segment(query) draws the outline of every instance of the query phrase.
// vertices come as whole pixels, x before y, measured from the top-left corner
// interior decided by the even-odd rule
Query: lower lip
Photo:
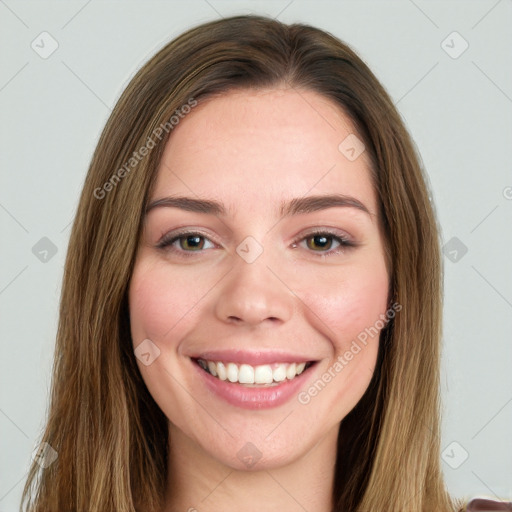
[[[209,390],[230,404],[241,408],[253,410],[256,409],[266,409],[279,406],[285,403],[295,395],[297,395],[300,388],[308,377],[311,369],[315,366],[315,363],[291,380],[288,379],[277,385],[269,387],[247,387],[241,384],[221,380],[213,376],[201,368],[196,362],[192,361],[193,365]]]

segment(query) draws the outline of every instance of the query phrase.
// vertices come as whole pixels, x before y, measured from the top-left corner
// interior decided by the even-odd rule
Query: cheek
[[[348,414],[363,396],[373,376],[378,355],[380,331],[384,327],[388,302],[388,279],[384,266],[373,271],[362,272],[354,268],[352,272],[343,273],[345,277],[335,280],[309,294],[306,300],[309,308],[304,309],[309,321],[329,341],[330,355],[319,370],[318,377],[299,397],[299,403],[313,406],[317,417],[325,416],[333,422],[338,422]]]
[[[332,323],[334,332],[340,332],[343,340],[346,340],[346,334],[350,334],[350,337],[355,338],[361,333],[365,332],[370,329],[381,326],[380,316],[385,314],[387,306],[388,292],[388,280],[377,277],[376,275],[374,279],[364,279],[361,275],[361,279],[347,284],[343,292],[337,294],[332,296],[329,310],[331,313],[329,320]]]
[[[152,279],[150,274],[135,271],[130,289],[130,320],[133,340],[135,345],[140,342],[143,338],[156,339],[160,338],[165,329],[171,329],[173,324],[173,319],[169,315],[169,311],[173,311],[175,306],[179,306],[175,302],[173,295],[167,291],[165,287],[159,286],[156,280]]]
[[[384,261],[380,261],[369,267],[356,266],[345,268],[336,275],[331,275],[324,279],[315,281],[320,284],[301,291],[304,301],[315,314],[310,314],[310,322],[314,322],[318,330],[331,340],[335,349],[342,349],[361,333],[375,326],[382,328],[381,315],[385,315],[388,304],[388,297],[389,281]]]
[[[186,322],[187,318],[194,315],[202,298],[215,283],[211,273],[203,275],[189,274],[186,270],[170,273],[167,266],[159,264],[153,264],[149,261],[142,261],[136,265],[132,276],[129,293],[130,317],[131,328],[134,345],[136,345],[146,338],[163,341],[169,337],[175,337]]]
[[[348,266],[330,275],[329,279],[316,280],[319,285],[303,290],[304,303],[309,307],[303,309],[308,322],[329,341],[330,356],[320,370],[320,382],[314,384],[315,389],[311,389],[311,396],[321,395],[317,402],[317,406],[326,408],[325,414],[331,414],[338,419],[344,417],[361,398],[368,386],[373,375],[378,353],[380,332],[385,324],[388,301],[389,280],[384,260],[373,260],[372,264]],[[328,388],[326,393],[319,391]]]

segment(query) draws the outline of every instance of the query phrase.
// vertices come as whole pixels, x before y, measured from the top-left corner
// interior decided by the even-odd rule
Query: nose
[[[236,253],[233,256],[233,268],[221,282],[217,290],[215,309],[215,314],[218,319],[225,323],[245,325],[253,327],[263,323],[283,324],[292,317],[294,295],[286,285],[286,278],[282,278],[276,269],[280,268],[274,260],[271,268],[268,264],[267,251],[263,252],[255,261],[250,263],[246,261]]]

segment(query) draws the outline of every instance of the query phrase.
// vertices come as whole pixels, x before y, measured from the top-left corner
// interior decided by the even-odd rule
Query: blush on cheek
[[[130,320],[134,344],[140,343],[143,339],[147,338],[160,341],[168,331],[172,329],[177,320],[185,314],[184,300],[176,300],[176,296],[171,287],[162,286],[162,281],[154,278],[150,273],[142,273],[135,269],[130,288]]]
[[[152,264],[142,262],[134,268],[129,292],[130,320],[133,340],[135,345],[148,338],[156,342],[166,342],[171,338],[175,339],[191,322],[196,321],[202,305],[201,300],[216,281],[212,281],[212,276],[190,275],[186,271],[170,272],[168,267],[164,264]]]
[[[350,336],[356,336],[360,332],[374,325],[379,318],[381,314],[385,314],[387,306],[387,296],[388,284],[386,280],[376,275],[374,280],[366,281],[355,279],[338,287],[320,290],[316,290],[307,294],[304,301],[318,317],[315,323],[319,323],[319,318],[325,327],[317,326],[331,338],[334,333],[344,339]]]

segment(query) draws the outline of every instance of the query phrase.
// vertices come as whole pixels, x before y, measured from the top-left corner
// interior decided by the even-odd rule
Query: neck
[[[250,512],[272,512],[313,510],[317,512],[332,512],[332,491],[337,449],[338,425],[321,439],[306,453],[300,455],[292,462],[284,466],[269,468],[265,468],[263,458],[252,470],[242,471],[229,467],[213,457],[198,444],[173,425],[169,423],[170,448],[168,460],[167,488],[164,512],[236,512],[242,510]]]

